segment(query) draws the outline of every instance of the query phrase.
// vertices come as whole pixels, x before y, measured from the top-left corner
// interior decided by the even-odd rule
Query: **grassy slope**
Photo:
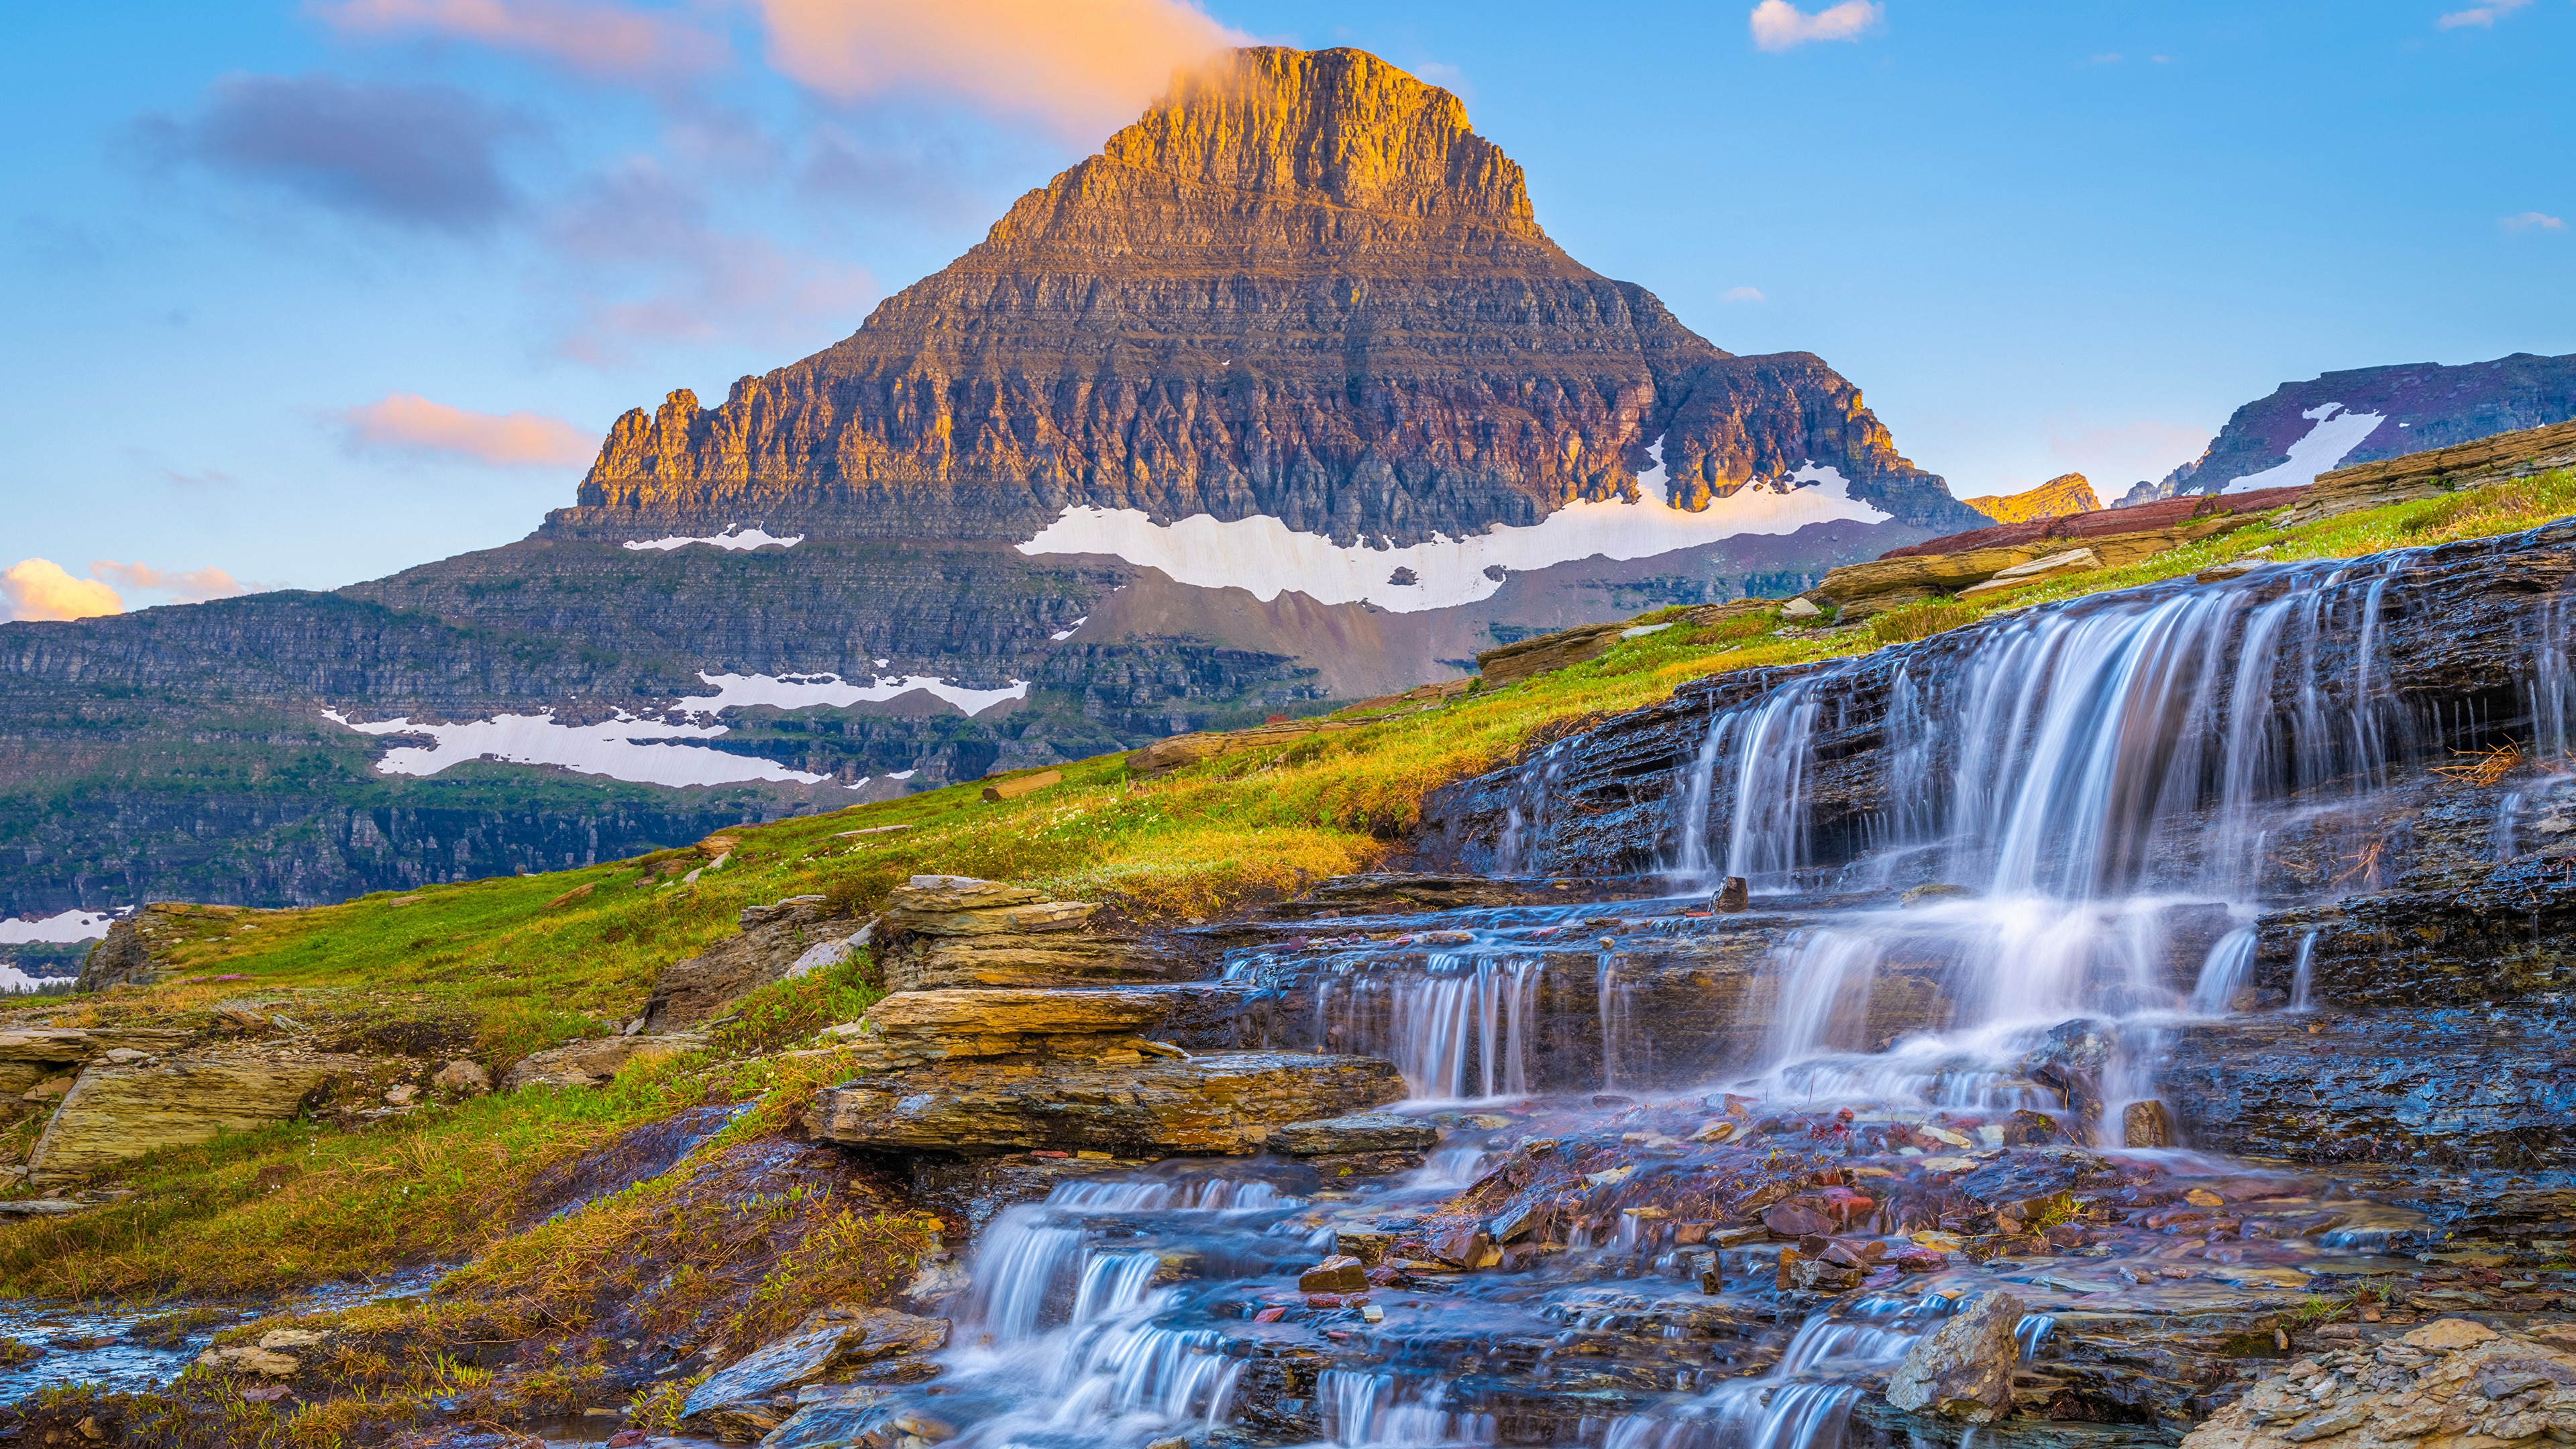
[[[14,1005],[6,1018],[71,1024],[196,1018],[224,999],[271,1001],[309,1023],[442,1021],[494,1067],[546,1043],[605,1032],[637,1010],[659,969],[731,932],[741,906],[811,892],[865,910],[906,874],[931,870],[1021,880],[1065,896],[1115,900],[1140,917],[1203,915],[1382,859],[1434,786],[1510,760],[1536,732],[1661,699],[1685,681],[1715,672],[1856,653],[1910,629],[1779,631],[1760,615],[1707,628],[1675,628],[1625,644],[1598,661],[1412,716],[1222,758],[1154,781],[1128,781],[1116,756],[1066,766],[1064,783],[1017,801],[989,806],[966,786],[735,833],[731,860],[685,885],[672,873],[707,859],[683,850],[560,875],[487,881],[312,910],[204,916],[179,956],[183,978],[147,991]],[[295,1124],[156,1156],[114,1175],[142,1192],[132,1202],[69,1220],[0,1226],[0,1292],[119,1294],[257,1289],[486,1252],[503,1239],[511,1201],[537,1173],[634,1125],[710,1100],[760,1103],[727,1137],[782,1124],[834,1063],[781,1064],[755,1055],[865,1004],[864,986],[847,979],[778,988],[710,1055],[642,1072],[603,1092],[525,1093],[423,1111],[350,1135]],[[2270,542],[2277,557],[2326,557],[2514,531],[2576,509],[2576,477],[2560,476],[2376,511],[2285,532],[2261,524],[2114,572],[2052,582],[1984,608],[1920,605],[1943,628],[1985,612],[2188,573]],[[853,838],[842,833],[889,825],[907,829]]]

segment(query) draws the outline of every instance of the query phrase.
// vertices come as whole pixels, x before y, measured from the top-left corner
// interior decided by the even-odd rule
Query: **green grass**
[[[1990,604],[1937,601],[1884,615],[1888,628],[1780,629],[1775,610],[1644,636],[1583,665],[1390,720],[1238,752],[1151,780],[1129,779],[1118,755],[1065,765],[1062,783],[1010,802],[987,805],[971,783],[835,813],[725,832],[732,844],[673,850],[579,871],[378,895],[315,910],[191,914],[175,981],[141,991],[0,1006],[0,1020],[203,1022],[220,1001],[263,1001],[319,1030],[357,1034],[434,1024],[495,1070],[546,1043],[611,1032],[637,1012],[661,969],[733,933],[741,907],[807,893],[865,912],[908,874],[939,871],[1020,881],[1066,898],[1102,900],[1143,921],[1201,918],[1385,860],[1435,787],[1507,763],[1531,746],[1718,672],[1847,656],[2010,609],[2194,572],[2268,542],[2278,558],[2333,557],[2514,531],[2576,509],[2576,478],[2556,476],[2283,529],[2274,517],[2119,570],[2047,581]],[[782,1129],[831,1064],[763,1056],[863,1010],[876,989],[863,966],[764,989],[717,1030],[711,1052],[633,1073],[608,1090],[520,1093],[432,1109],[349,1134],[300,1123],[158,1154],[108,1175],[139,1195],[83,1217],[0,1226],[0,1291],[51,1296],[263,1289],[429,1259],[516,1263],[524,1280],[570,1249],[511,1248],[505,1225],[536,1174],[633,1126],[710,1100],[754,1104],[724,1140]]]

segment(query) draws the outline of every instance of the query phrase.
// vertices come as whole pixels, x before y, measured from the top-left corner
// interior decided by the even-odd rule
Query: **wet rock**
[[[2227,1153],[2311,1162],[2420,1160],[2442,1165],[2534,1168],[2576,1165],[2576,1083],[2563,1068],[2576,1051],[2576,1011],[2561,1003],[2530,1003],[2492,1010],[2386,1010],[2357,1014],[2287,1013],[2184,1024],[2169,1031],[2158,1069],[2159,1089],[2196,1147]]]
[[[998,1067],[980,1058],[876,1074],[818,1093],[805,1118],[809,1129],[820,1139],[863,1148],[977,1155],[1042,1148],[1140,1154],[1257,1152],[1281,1129],[1322,1109],[1351,1112],[1403,1099],[1406,1087],[1392,1065],[1379,1059],[1262,1053],[1222,1053],[1184,1060],[1140,1057],[1133,1061],[1033,1059]]]
[[[2122,1112],[2122,1141],[2126,1148],[2162,1148],[2176,1145],[2177,1139],[2170,1111],[2162,1101],[2151,1099],[2129,1103]]]
[[[1388,1112],[1369,1112],[1337,1118],[1291,1123],[1278,1130],[1278,1144],[1291,1154],[1304,1157],[1362,1153],[1390,1153],[1418,1155],[1438,1145],[1439,1129],[1421,1119]]]
[[[2184,1449],[2261,1449],[2334,1440],[2359,1445],[2414,1445],[2421,1449],[2465,1449],[2576,1436],[2576,1357],[2558,1345],[2461,1319],[2442,1319],[2417,1327],[2393,1344],[2353,1347],[2297,1361],[2220,1410],[2184,1440]]]
[[[946,1344],[949,1328],[947,1320],[923,1318],[883,1308],[838,1308],[823,1310],[792,1336],[765,1346],[704,1380],[685,1400],[679,1414],[683,1427],[734,1442],[748,1442],[774,1431],[796,1410],[792,1392],[840,1370],[894,1358],[925,1355]]]
[[[1833,1219],[1811,1200],[1792,1200],[1775,1204],[1761,1211],[1761,1222],[1774,1237],[1793,1241],[1812,1235],[1829,1233],[1834,1225]]]
[[[1710,904],[1715,911],[1730,914],[1741,913],[1750,906],[1749,885],[1745,877],[1728,876]]]
[[[1967,898],[1975,894],[1970,888],[1947,883],[1928,883],[1907,889],[1900,897],[1900,907],[1911,908],[1947,899]]]
[[[1431,1243],[1432,1257],[1443,1263],[1472,1271],[1494,1266],[1501,1261],[1500,1249],[1481,1227],[1471,1225],[1451,1231]]]
[[[1365,1266],[1358,1257],[1336,1255],[1301,1273],[1296,1283],[1301,1292],[1341,1294],[1364,1292],[1370,1287]]]
[[[2049,1114],[2022,1109],[2013,1112],[2004,1125],[2003,1141],[2006,1146],[2040,1146],[2062,1144],[2069,1140],[2066,1130]]]
[[[1947,1319],[1916,1342],[1889,1380],[1886,1399],[1897,1409],[1933,1413],[1977,1424],[1992,1423],[2011,1412],[2013,1379],[2020,1352],[2014,1333],[2025,1310],[2022,1300],[2009,1293],[1993,1289],[1964,1312]]]
[[[370,1064],[362,1058],[281,1051],[233,1050],[170,1057],[154,1063],[96,1064],[84,1068],[31,1152],[27,1167],[36,1182],[58,1181],[161,1148],[209,1141],[221,1133],[246,1131],[296,1117],[309,1099],[336,1080],[364,1078]]]
[[[854,1388],[827,1399],[802,1406],[761,1440],[762,1449],[892,1449],[905,1436],[890,1423],[898,1411],[889,1392],[881,1389]]]
[[[1864,1269],[1809,1255],[1798,1249],[1783,1249],[1780,1256],[1776,1276],[1776,1287],[1781,1291],[1801,1291],[1832,1294],[1846,1292],[1859,1287],[1866,1274]]]
[[[613,1036],[579,1041],[535,1053],[510,1067],[503,1077],[504,1090],[515,1091],[532,1087],[598,1087],[606,1084],[631,1062],[651,1061],[676,1056],[705,1048],[705,1037],[691,1032],[659,1035]]]

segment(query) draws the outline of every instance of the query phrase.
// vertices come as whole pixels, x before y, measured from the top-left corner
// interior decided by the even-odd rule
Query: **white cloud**
[[[75,578],[52,561],[41,558],[28,558],[0,572],[0,604],[5,604],[10,621],[64,621],[123,613],[123,601],[110,586],[95,580]]]
[[[2523,213],[2499,218],[2499,225],[2508,231],[2517,232],[2532,230],[2564,231],[2567,223],[2561,218],[2536,211],[2527,211]]]
[[[224,569],[212,567],[180,571],[164,571],[140,562],[124,563],[111,560],[93,560],[89,566],[92,576],[132,590],[155,591],[170,594],[179,602],[196,603],[250,592],[252,587],[237,580]]]
[[[431,401],[417,394],[396,394],[338,414],[351,449],[470,461],[492,466],[574,466],[589,463],[595,452],[594,439],[562,419],[526,412],[498,415],[475,412]]]
[[[2532,0],[2486,0],[2481,3],[2462,10],[2441,15],[2436,22],[2437,27],[2445,30],[2464,27],[2490,28],[2501,18],[2530,4]]]
[[[1766,296],[1760,289],[1750,286],[1738,286],[1728,290],[1722,294],[1722,300],[1737,303],[1759,303],[1767,300]]]
[[[1749,23],[1753,40],[1760,50],[1782,52],[1810,41],[1853,41],[1881,25],[1884,8],[1874,0],[1844,0],[1810,16],[1786,0],[1764,0],[1750,12]]]

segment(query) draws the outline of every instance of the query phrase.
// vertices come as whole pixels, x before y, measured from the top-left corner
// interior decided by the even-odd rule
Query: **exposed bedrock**
[[[1714,719],[1773,698],[1794,680],[1816,679],[1815,717],[1799,783],[1809,858],[1826,870],[1857,860],[1873,846],[1898,804],[1895,769],[1917,798],[1938,799],[1957,770],[1961,752],[1999,744],[1946,734],[1933,758],[1898,764],[1886,749],[1892,701],[1902,681],[1938,736],[1942,708],[1959,706],[1970,659],[2031,626],[2034,611],[2013,613],[1849,661],[1721,676],[1687,685],[1667,702],[1612,717],[1594,729],[1550,743],[1522,762],[1432,793],[1418,838],[1423,859],[1437,864],[1548,876],[1621,876],[1655,869],[1681,859],[1691,786]],[[2263,695],[2276,719],[2292,715],[2307,690],[2321,708],[2349,710],[2357,678],[2363,679],[2399,764],[2448,763],[2447,748],[2472,743],[2465,722],[2483,739],[2530,735],[2529,660],[2543,628],[2542,607],[2576,570],[2576,521],[2507,537],[2456,543],[2395,557],[2382,587],[2365,578],[2326,593],[2327,618],[2308,651],[2276,662]],[[2124,591],[2119,607],[2145,608],[2194,590],[2241,589],[2247,606],[2279,598],[2314,576],[2281,566],[2224,585],[2180,581]],[[2232,677],[2241,662],[2243,635],[2237,631],[2206,665],[2210,678]],[[1723,831],[1731,802],[1720,800],[1706,815],[1712,831]],[[2176,807],[2150,797],[2123,802],[2134,811]],[[2229,721],[2221,705],[2207,732],[2223,736]],[[2364,638],[2372,650],[2368,675],[2357,674]]]

